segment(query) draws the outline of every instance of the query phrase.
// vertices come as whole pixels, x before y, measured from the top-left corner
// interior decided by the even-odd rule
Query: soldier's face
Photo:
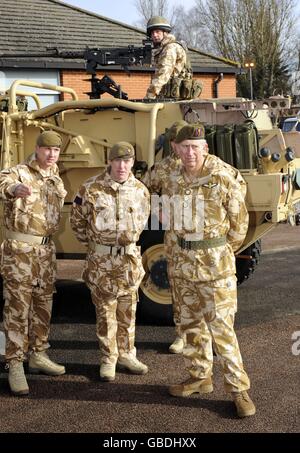
[[[60,148],[58,147],[38,147],[37,145],[36,149],[35,154],[36,152],[36,158],[40,167],[41,168],[45,170],[49,168],[57,162],[59,157],[60,152]]]
[[[207,142],[204,140],[186,140],[177,145],[178,149],[179,155],[182,161],[184,167],[187,172],[194,172],[199,171],[203,163],[206,153],[207,155],[208,149]]]
[[[109,164],[111,168],[110,173],[111,178],[116,181],[122,183],[120,182],[125,182],[128,178],[134,163],[134,158],[129,158],[131,159],[115,159],[111,161],[109,161]]]
[[[151,31],[151,40],[153,41],[154,45],[157,44],[158,44],[163,40],[164,36],[164,31],[157,29],[155,29]]]

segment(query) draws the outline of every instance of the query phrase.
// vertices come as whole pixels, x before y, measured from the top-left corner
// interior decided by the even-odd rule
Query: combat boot
[[[179,337],[176,337],[176,338],[172,344],[171,344],[169,348],[169,352],[173,353],[174,354],[179,354],[183,352],[184,345],[184,341],[183,338]]]
[[[26,395],[29,393],[29,389],[26,378],[24,372],[23,362],[16,360],[11,360],[9,363],[9,371],[8,380],[11,392],[16,395]]]
[[[236,407],[238,416],[241,418],[254,415],[256,411],[255,405],[254,404],[246,391],[241,391],[243,392],[232,392],[232,396]]]
[[[100,366],[100,370],[99,375],[100,373],[100,379],[104,381],[114,381],[115,379],[116,364],[114,363],[102,363]]]
[[[119,357],[117,364],[119,369],[126,369],[132,373],[133,374],[144,375],[149,372],[148,371],[148,367],[140,361],[134,356],[129,356],[131,357],[122,356],[124,357]]]
[[[210,377],[208,378],[202,379],[191,377],[186,381],[180,384],[175,385],[171,385],[168,390],[172,396],[181,397],[186,397],[191,395],[194,393],[204,394],[213,392],[213,386],[212,381]]]
[[[65,374],[65,367],[54,362],[49,358],[45,351],[40,352],[34,352],[30,355],[29,364],[29,372],[35,374],[39,373],[43,373],[47,375],[55,376]]]

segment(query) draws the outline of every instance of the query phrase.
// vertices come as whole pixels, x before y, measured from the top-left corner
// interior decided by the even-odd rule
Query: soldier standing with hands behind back
[[[55,131],[45,131],[39,135],[35,152],[22,164],[0,171],[0,197],[4,202],[5,239],[2,245],[1,273],[3,278],[4,296],[5,301],[3,319],[6,342],[6,359],[9,369],[8,379],[11,391],[17,395],[29,394],[29,389],[24,372],[23,363],[29,351],[29,371],[33,373],[41,372],[50,375],[60,375],[65,373],[65,367],[57,364],[51,360],[45,352],[49,347],[48,340],[52,307],[54,284],[56,276],[55,256],[56,252],[51,236],[57,231],[66,193],[56,163],[59,157],[62,139]]]
[[[174,246],[169,275],[173,282],[174,293],[181,306],[181,329],[187,341],[182,353],[189,363],[188,369],[190,376],[188,380],[180,384],[169,386],[170,395],[184,397],[196,393],[209,393],[213,391],[212,374],[213,361],[212,342],[223,370],[225,389],[232,395],[239,417],[255,415],[255,407],[247,392],[250,387],[249,379],[244,369],[238,343],[234,330],[234,319],[237,308],[237,295],[234,252],[242,245],[248,228],[248,215],[244,200],[245,190],[241,183],[241,174],[217,157],[208,154],[204,126],[200,124],[183,126],[176,137],[175,144],[183,164],[180,174],[176,172],[169,176],[169,197],[176,196],[170,233]]]
[[[134,177],[131,171],[135,155],[133,146],[126,142],[118,142],[111,149],[109,155],[109,167],[105,172],[88,180],[81,186],[73,204],[71,215],[71,226],[78,240],[89,246],[83,278],[91,292],[92,300],[96,309],[96,328],[100,351],[100,379],[106,381],[113,381],[115,377],[116,366],[123,368],[134,374],[144,374],[148,373],[148,367],[136,358],[135,337],[135,319],[137,300],[137,291],[144,274],[139,247],[135,245],[149,217],[150,206],[149,193],[146,187]]]
[[[173,123],[170,128],[166,132],[164,138],[164,151],[166,150],[170,153],[160,161],[156,162],[146,173],[141,180],[147,187],[151,193],[155,193],[163,197],[165,193],[165,186],[168,185],[168,180],[170,173],[178,171],[181,166],[181,160],[176,150],[175,139],[178,131],[188,123],[183,120],[180,120]],[[176,338],[170,346],[169,351],[176,354],[182,353],[184,344],[184,338],[181,332],[180,321],[180,310],[179,301],[173,297],[174,291],[172,287],[172,279],[169,280],[172,297],[173,320],[175,325]],[[173,249],[168,239],[169,230],[165,231],[164,239],[167,262],[171,264]]]

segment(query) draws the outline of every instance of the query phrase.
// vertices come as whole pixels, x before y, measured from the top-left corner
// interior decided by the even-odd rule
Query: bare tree
[[[190,46],[192,44],[191,40],[188,31],[190,28],[190,19],[182,5],[176,5],[170,6],[169,1],[167,0],[135,0],[135,4],[137,11],[142,18],[135,24],[145,29],[148,21],[151,17],[156,16],[162,16],[167,19],[172,27],[172,29],[178,38],[179,39],[185,39]],[[178,0],[178,4],[180,1]]]
[[[148,20],[153,16],[162,16],[168,18],[169,14],[169,7],[168,0],[135,0],[134,4],[135,4],[137,10],[141,18],[138,22],[138,25],[145,29]]]
[[[256,97],[262,97],[270,95],[277,89],[287,90],[289,78],[287,62],[291,54],[291,47],[295,26],[295,0],[196,0],[196,10],[194,16],[199,28],[205,29],[213,44],[213,49],[218,54],[226,58],[239,62],[243,65],[247,61],[255,62],[255,68],[253,74],[253,84]],[[247,91],[246,76],[239,79],[240,94],[249,95]]]
[[[195,11],[193,7],[190,10],[186,11],[183,6],[179,6],[174,9],[173,14],[173,31],[177,38],[177,39],[185,41],[188,46],[191,47],[201,49],[204,51],[212,51],[212,43],[210,38],[203,33],[204,28],[200,26],[194,14]]]
[[[295,13],[296,0],[195,0],[195,6],[187,12],[182,4],[170,8],[168,0],[136,0],[136,6],[141,16],[141,24],[144,28],[149,18],[154,15],[162,15],[169,20],[177,39],[186,41],[187,45],[240,63],[243,68],[246,62],[253,62],[255,66],[253,73],[253,91],[255,96],[260,98],[281,92],[287,92],[291,87],[290,74],[292,70],[291,63],[296,60],[297,44],[295,29],[296,18]],[[250,86],[247,71],[238,78],[239,95],[250,97]]]

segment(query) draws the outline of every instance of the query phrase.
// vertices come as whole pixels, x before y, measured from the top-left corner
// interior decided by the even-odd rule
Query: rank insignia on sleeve
[[[212,182],[204,184],[203,183],[203,187],[205,187],[210,189],[215,187],[219,185],[216,183],[210,183]]]
[[[78,196],[76,196],[74,200],[74,203],[78,205],[82,205],[82,198]]]

